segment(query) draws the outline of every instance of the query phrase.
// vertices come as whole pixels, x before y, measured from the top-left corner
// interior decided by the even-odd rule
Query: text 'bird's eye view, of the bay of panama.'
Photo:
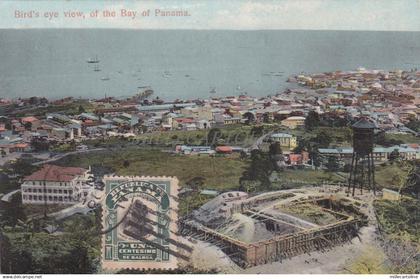
[[[397,274],[395,278],[417,278],[420,269],[420,1],[281,0],[275,1],[155,1],[47,1],[0,1],[0,274],[96,274],[118,276],[125,274],[362,274]]]

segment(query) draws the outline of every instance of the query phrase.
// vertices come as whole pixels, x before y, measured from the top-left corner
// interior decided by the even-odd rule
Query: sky
[[[380,31],[420,31],[420,0],[268,0],[169,0],[118,1],[86,0],[80,1],[62,0],[50,1],[44,0],[0,0],[0,28],[102,28],[157,29],[193,29],[256,30],[279,30],[290,29],[313,30],[357,30]],[[164,11],[186,11],[188,16],[164,16],[155,13],[157,9]],[[69,18],[64,16],[65,11],[82,11],[85,18]],[[136,11],[135,18],[121,16],[121,10]],[[103,17],[103,10],[115,11],[116,15],[113,19]],[[32,17],[37,12],[38,17],[24,18],[32,11]],[[58,17],[50,18],[54,12],[58,12]]]

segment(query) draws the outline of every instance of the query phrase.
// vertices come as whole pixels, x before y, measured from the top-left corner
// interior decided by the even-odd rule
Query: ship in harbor
[[[95,58],[89,58],[86,62],[91,64],[95,63],[99,63],[100,61],[96,55]]]

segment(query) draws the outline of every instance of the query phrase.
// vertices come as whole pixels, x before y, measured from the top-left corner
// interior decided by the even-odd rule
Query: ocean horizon
[[[144,87],[149,86],[154,90],[154,95],[166,100],[200,98],[234,95],[246,93],[256,97],[277,94],[294,85],[285,82],[288,77],[302,72],[313,73],[341,70],[353,70],[359,67],[371,69],[393,70],[398,69],[407,70],[420,67],[420,32],[354,31],[294,30],[264,30],[242,31],[218,30],[145,30],[97,29],[25,29],[21,30],[3,29],[0,33],[0,97],[11,98],[35,96],[43,96],[53,99],[68,96],[87,98],[100,98],[104,96],[128,97],[135,94]]]

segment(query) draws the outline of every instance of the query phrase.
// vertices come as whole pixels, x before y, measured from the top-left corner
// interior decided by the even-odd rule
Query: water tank
[[[374,129],[376,128],[375,124],[371,122],[366,119],[361,119],[352,126],[353,130],[353,144],[354,152],[362,156],[366,155],[373,152],[374,140]]]

